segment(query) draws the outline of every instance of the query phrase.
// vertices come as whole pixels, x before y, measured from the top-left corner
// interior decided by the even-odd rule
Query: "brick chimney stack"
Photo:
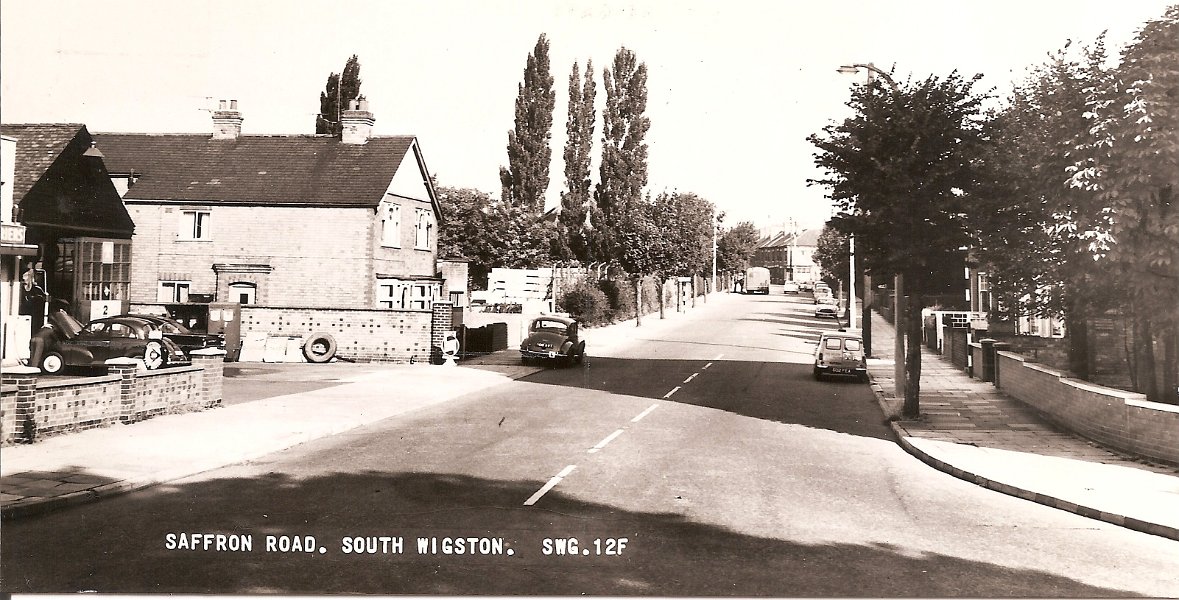
[[[235,140],[240,136],[242,123],[244,119],[238,109],[237,100],[220,100],[218,110],[213,112],[213,139],[218,140]]]
[[[358,99],[349,101],[349,109],[342,112],[341,117],[342,134],[341,141],[348,144],[365,144],[372,136],[372,131],[375,120],[369,109],[368,101],[361,95]]]

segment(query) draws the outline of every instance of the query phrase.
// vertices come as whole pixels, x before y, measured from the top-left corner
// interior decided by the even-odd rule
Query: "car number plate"
[[[556,352],[551,351],[549,352],[548,353],[548,357],[551,358],[556,358],[557,354]]]
[[[845,368],[833,368],[830,370],[834,373],[843,374],[851,373],[852,371],[851,369]]]

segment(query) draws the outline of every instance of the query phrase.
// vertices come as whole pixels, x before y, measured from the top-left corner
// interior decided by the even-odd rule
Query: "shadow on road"
[[[1112,597],[1126,594],[1040,571],[1005,567],[945,555],[913,552],[886,544],[809,544],[790,540],[788,526],[782,539],[745,535],[719,527],[695,523],[678,514],[629,512],[564,496],[557,487],[532,508],[521,505],[543,482],[491,480],[452,474],[399,472],[390,464],[391,470],[330,474],[298,478],[273,473],[255,478],[216,479],[158,487],[104,502],[5,524],[3,592],[71,593],[89,589],[105,593],[303,593],[539,595],[769,596]],[[418,554],[418,537],[499,537],[515,555]],[[166,549],[168,533],[206,533],[251,536],[252,552]],[[340,540],[356,536],[404,537],[404,554],[344,554]],[[266,552],[265,535],[311,537],[325,552]],[[544,538],[574,538],[592,555],[548,556],[541,553]],[[628,538],[620,556],[595,556],[593,539]],[[49,522],[69,535],[37,535]]]
[[[525,382],[590,389],[612,393],[666,400],[727,411],[749,417],[893,441],[895,437],[869,387],[852,379],[814,381],[811,364],[772,362],[680,360],[642,360],[589,356],[584,367],[546,369],[523,378]],[[668,398],[668,392],[695,373],[699,374]],[[707,371],[702,367],[711,362]]]

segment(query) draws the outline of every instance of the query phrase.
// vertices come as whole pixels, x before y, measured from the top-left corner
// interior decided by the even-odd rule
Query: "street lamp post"
[[[895,330],[894,349],[894,373],[896,397],[903,398],[905,393],[905,344],[904,337],[906,321],[904,317],[905,305],[903,297],[903,273],[897,273],[894,277],[894,326]],[[858,74],[861,67],[867,71],[867,82],[870,87],[878,74],[891,88],[895,96],[900,94],[899,87],[889,74],[870,63],[858,63],[850,65],[843,65],[837,71],[843,74]],[[870,354],[870,318],[868,298],[871,291],[866,277],[864,312],[863,317],[865,332],[865,346]],[[853,253],[852,264],[852,281],[855,277],[854,259]],[[849,242],[854,245],[854,238]]]

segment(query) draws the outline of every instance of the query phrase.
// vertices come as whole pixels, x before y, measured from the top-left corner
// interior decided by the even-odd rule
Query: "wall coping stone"
[[[181,373],[193,371],[203,371],[204,367],[193,365],[184,365],[186,366],[169,367],[153,370],[143,371],[136,373],[136,378],[147,378],[164,375]]]
[[[216,348],[203,348],[190,352],[190,356],[200,356],[204,357],[221,356],[227,355],[227,351]]]
[[[1048,374],[1062,379],[1062,380],[1067,378],[1067,374],[1064,372],[1039,363],[1030,362],[1024,361],[1023,367],[1036,371]]]
[[[120,375],[104,375],[80,378],[58,379],[38,379],[37,386],[38,389],[52,389],[64,387],[92,385],[95,384],[115,382],[122,380]]]
[[[1014,360],[1016,360],[1022,363],[1026,363],[1027,361],[1026,357],[1020,354],[1014,352],[1006,351],[1000,351],[995,354]]]
[[[11,367],[7,367],[2,370],[5,375],[34,375],[42,373],[39,368],[27,366],[13,366]]]
[[[1066,385],[1084,390],[1090,392],[1120,399],[1124,401],[1129,401],[1133,400],[1146,401],[1145,394],[1127,391],[1103,386],[1073,378],[1066,378],[1062,377],[1060,381]]]
[[[133,358],[123,357],[119,357],[117,358],[107,359],[105,362],[106,365],[118,365],[137,366],[141,362]]]
[[[1179,414],[1179,405],[1175,405],[1155,402],[1136,398],[1129,398],[1125,400],[1127,406],[1133,406],[1146,409]]]

